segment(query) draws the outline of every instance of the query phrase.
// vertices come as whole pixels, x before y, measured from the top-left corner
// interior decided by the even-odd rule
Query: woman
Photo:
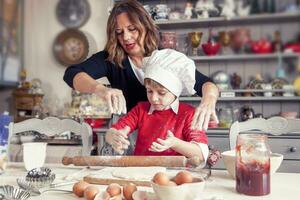
[[[140,101],[147,101],[145,86],[143,85],[144,75],[142,71],[142,59],[146,56],[150,56],[152,52],[158,48],[159,40],[158,30],[150,16],[140,3],[134,0],[127,0],[117,3],[114,7],[108,19],[107,26],[107,42],[104,50],[95,54],[82,63],[68,67],[65,73],[64,78],[65,82],[71,87],[81,92],[91,93],[95,93],[101,98],[107,101],[111,112],[118,114],[125,113],[136,105]],[[198,95],[202,96],[201,102],[197,108],[193,119],[192,128],[202,130],[207,129],[210,118],[218,122],[215,110],[215,106],[218,96],[218,88],[211,82],[209,78],[196,71],[196,83],[194,87]],[[108,88],[94,80],[102,77],[107,77],[110,83],[112,88]]]

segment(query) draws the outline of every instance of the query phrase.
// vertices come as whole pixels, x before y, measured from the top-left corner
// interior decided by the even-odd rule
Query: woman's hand
[[[202,129],[207,130],[209,121],[212,120],[216,122],[217,123],[219,123],[218,118],[216,114],[216,110],[215,108],[217,100],[217,96],[213,94],[209,94],[205,96],[204,96],[201,101],[199,105],[196,109],[192,122],[191,129],[204,130]]]
[[[112,88],[108,88],[104,86],[99,84],[100,85],[97,85],[94,91],[95,95],[96,94],[106,102],[108,103],[109,109],[112,114],[126,114],[127,111],[126,106],[126,101],[124,96],[121,90]]]
[[[128,137],[127,135],[131,129],[127,126],[122,129],[118,130],[113,128],[111,128],[106,132],[105,137],[105,141],[112,146],[115,151],[120,154],[124,154],[124,150],[128,149],[128,147],[130,144],[129,140],[127,139]]]
[[[149,151],[157,152],[161,152],[173,147],[174,145],[175,147],[177,139],[174,135],[170,130],[168,130],[166,139],[165,140],[158,138],[157,141],[152,143],[150,149],[149,147]]]
[[[212,120],[216,122],[217,124],[219,123],[215,108],[216,107],[216,103],[219,95],[219,90],[217,86],[213,83],[211,82],[206,82],[202,87],[202,92],[203,96],[199,105],[196,109],[192,122],[191,129],[204,130],[202,129],[207,130],[209,121]]]

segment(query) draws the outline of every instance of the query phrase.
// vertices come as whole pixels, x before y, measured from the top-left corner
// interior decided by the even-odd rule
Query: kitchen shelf
[[[155,21],[156,25],[163,29],[173,29],[176,25],[176,28],[185,28],[189,29],[192,27],[205,27],[205,28],[213,26],[217,26],[238,25],[252,24],[267,23],[272,23],[277,22],[275,23],[290,22],[295,22],[300,21],[300,12],[295,12],[293,13],[281,13],[263,14],[251,15],[243,17],[234,17],[230,19],[226,19],[225,17],[215,17],[204,19],[200,19],[194,18],[196,19],[182,20],[161,20]]]
[[[288,97],[279,96],[269,97],[260,96],[258,97],[220,97],[219,96],[218,101],[264,101],[268,102],[273,101],[291,101],[300,102],[300,96]],[[185,101],[191,102],[192,101],[200,101],[201,99],[201,97],[180,97],[179,100],[184,102]]]
[[[283,59],[287,59],[294,58],[294,59],[300,56],[300,53],[271,53],[267,54],[240,54],[224,55],[206,56],[191,56],[189,57],[195,61],[223,61],[230,60],[232,61],[237,60],[235,61],[244,60],[259,60],[278,59],[282,58]]]

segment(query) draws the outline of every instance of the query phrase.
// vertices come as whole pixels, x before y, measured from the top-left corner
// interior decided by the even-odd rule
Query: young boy
[[[208,154],[207,137],[205,132],[197,130],[191,130],[191,124],[195,109],[190,105],[178,102],[180,94],[195,94],[193,87],[195,83],[195,66],[194,62],[183,54],[171,49],[155,50],[151,56],[143,59],[144,83],[147,93],[148,102],[140,102],[126,115],[120,119],[117,123],[113,124],[106,134],[105,139],[117,152],[121,154],[128,148],[129,142],[127,139],[128,135],[138,128],[138,131],[134,155],[183,155],[187,157],[192,157],[196,156],[205,162],[207,158]]]

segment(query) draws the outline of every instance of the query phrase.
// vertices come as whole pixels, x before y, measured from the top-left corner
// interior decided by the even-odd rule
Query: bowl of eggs
[[[177,175],[171,177],[167,174],[163,172],[159,172],[155,174],[151,182],[152,187],[156,196],[159,200],[174,200],[174,196],[176,199],[185,200],[189,200],[198,198],[201,195],[205,185],[205,182],[203,178],[199,177],[193,177],[193,175],[188,171],[181,171],[176,174]]]
[[[225,151],[221,153],[224,164],[227,170],[231,177],[235,179],[235,161],[236,157],[235,150],[228,150],[230,151]],[[278,153],[271,153],[270,158],[270,174],[271,174],[275,173],[280,166],[282,162],[283,158],[283,155]]]

